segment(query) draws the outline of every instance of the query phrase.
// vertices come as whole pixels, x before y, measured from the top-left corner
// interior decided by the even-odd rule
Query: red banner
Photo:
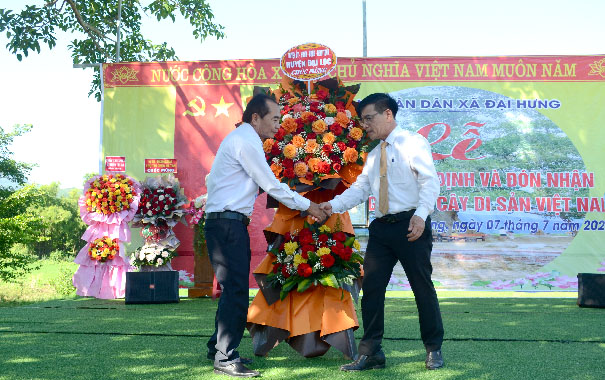
[[[125,172],[126,170],[126,166],[125,157],[121,156],[108,156],[106,157],[105,158],[105,171],[110,172]]]

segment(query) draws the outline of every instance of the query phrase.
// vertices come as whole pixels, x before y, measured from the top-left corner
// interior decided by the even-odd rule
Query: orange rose
[[[323,142],[324,144],[331,145],[333,144],[336,138],[335,137],[330,131],[322,136]]]
[[[312,127],[313,132],[317,133],[321,133],[325,132],[327,128],[327,124],[322,120],[315,120],[317,121],[313,122]]]
[[[307,163],[309,168],[312,172],[317,172],[318,166],[318,164],[322,161],[318,158],[312,157],[314,158],[310,158]]]
[[[335,118],[335,122],[339,124],[343,127],[345,127],[349,124],[350,120],[344,112],[338,112]]]
[[[263,149],[265,153],[270,153],[272,149],[275,140],[274,140],[270,138],[268,139],[266,139],[263,143]]]
[[[272,163],[270,167],[272,171],[276,178],[279,178],[279,176],[282,170],[282,168],[280,165],[273,163]]]
[[[297,151],[296,147],[292,144],[288,144],[284,147],[283,152],[285,157],[291,159],[295,157],[297,152]]]
[[[318,148],[318,145],[315,139],[308,139],[305,146],[305,152],[309,154],[311,154],[315,152]]]
[[[351,138],[357,141],[361,140],[362,136],[363,136],[363,132],[360,128],[356,127],[355,127],[350,130],[349,135]]]
[[[294,146],[298,148],[302,148],[305,144],[305,141],[303,137],[299,135],[295,135],[292,140],[291,142]]]
[[[348,147],[347,148],[343,154],[343,158],[346,162],[351,163],[353,163],[357,161],[358,157],[358,153],[354,148]]]
[[[292,133],[297,130],[298,125],[294,119],[292,118],[288,118],[283,120],[281,125],[284,130],[288,133]]]
[[[325,104],[324,107],[324,111],[327,115],[329,113],[331,114],[335,114],[337,111],[337,109],[335,105],[331,104]]]
[[[305,177],[308,171],[308,166],[303,162],[299,162],[294,165],[294,170],[295,174],[299,177]]]
[[[301,113],[301,118],[304,123],[308,123],[309,122],[314,118],[315,118],[315,114],[311,112],[307,111]]]
[[[288,99],[288,103],[291,105],[293,105],[301,100],[297,97],[293,97]]]

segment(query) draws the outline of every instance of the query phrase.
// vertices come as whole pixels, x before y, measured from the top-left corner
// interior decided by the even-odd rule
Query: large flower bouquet
[[[313,285],[323,285],[341,289],[345,284],[352,285],[353,281],[360,276],[363,259],[359,253],[360,245],[356,239],[339,230],[337,222],[334,233],[327,225],[320,226],[316,223],[311,225],[305,222],[303,229],[295,234],[287,233],[282,244],[277,247],[273,247],[270,251],[275,257],[272,273],[268,273],[267,280],[273,287],[281,287],[280,298],[284,299],[290,291],[296,288],[299,292],[303,292]]]
[[[207,199],[207,194],[203,194],[191,201],[187,212],[190,216],[189,223],[193,224],[194,232],[194,240],[193,242],[194,252],[200,254],[204,251],[203,247],[205,244],[205,240],[204,227],[205,221],[204,217],[205,211],[205,207]]]
[[[108,174],[95,177],[90,183],[90,187],[84,191],[84,199],[86,206],[86,211],[93,212],[106,215],[130,209],[135,196],[137,195],[133,180],[128,177],[121,174]]]
[[[112,238],[106,236],[93,240],[88,247],[88,254],[91,259],[100,262],[105,262],[109,260],[113,260],[115,256],[119,254],[119,240],[116,238]]]
[[[346,87],[337,79],[329,79],[316,84],[309,95],[305,82],[294,81],[282,83],[278,90],[271,92],[279,103],[281,111],[280,128],[274,137],[264,140],[263,145],[266,158],[273,172],[278,179],[292,187],[298,184],[317,185],[326,177],[335,176],[348,164],[364,165],[361,153],[368,151],[369,140],[364,129],[360,127],[359,119],[352,101],[360,85]]]
[[[154,177],[152,178],[147,178],[142,184],[141,198],[139,204],[139,208],[133,220],[133,226],[139,226],[152,225],[160,227],[163,226],[173,227],[180,221],[184,221],[184,216],[187,211],[181,207],[186,204],[187,200],[181,187],[178,180],[172,175]]]
[[[138,249],[131,255],[131,264],[136,267],[140,268],[142,266],[153,266],[157,267],[168,264],[171,259],[178,255],[177,253],[165,245],[154,243],[148,243]]]

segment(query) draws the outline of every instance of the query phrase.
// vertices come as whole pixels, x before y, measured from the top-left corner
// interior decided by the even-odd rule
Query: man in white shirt
[[[244,363],[249,364],[251,360],[240,357],[237,350],[245,329],[249,296],[250,242],[247,227],[254,203],[260,187],[271,196],[291,209],[306,210],[317,219],[325,219],[326,213],[319,209],[318,205],[290,190],[288,186],[278,182],[266,161],[262,146],[262,139],[273,137],[279,128],[280,112],[278,104],[270,97],[261,93],[252,98],[243,114],[243,123],[225,137],[219,148],[206,183],[208,196],[205,208],[206,213],[205,232],[210,260],[216,277],[222,291],[219,301],[215,321],[215,331],[208,343],[208,358],[214,358],[214,372],[237,377],[251,377],[260,376],[259,372],[245,368]]]
[[[358,110],[362,125],[371,139],[380,139],[382,143],[369,153],[363,171],[351,187],[331,201],[323,203],[319,206],[328,212],[341,213],[367,200],[370,194],[374,195],[379,206],[375,219],[369,226],[369,239],[364,260],[362,311],[364,334],[359,346],[359,355],[357,360],[340,368],[345,371],[356,371],[385,367],[385,356],[381,346],[384,330],[384,308],[385,292],[395,264],[401,262],[414,293],[419,315],[421,336],[427,352],[425,364],[427,369],[436,369],[444,366],[440,348],[443,340],[443,328],[437,296],[431,279],[432,267],[430,260],[432,241],[430,214],[433,210],[439,193],[439,181],[435,170],[429,143],[423,136],[398,128],[395,118],[398,108],[396,101],[387,94],[377,93],[368,96],[359,103]]]

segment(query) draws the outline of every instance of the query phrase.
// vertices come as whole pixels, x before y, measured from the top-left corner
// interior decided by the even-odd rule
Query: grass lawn
[[[535,298],[536,293],[528,293],[522,298],[457,298],[453,292],[449,297],[441,292],[441,306],[446,332],[443,350],[446,367],[437,371],[425,371],[424,366],[424,350],[420,339],[415,303],[411,297],[387,299],[384,348],[387,358],[387,369],[345,374],[337,368],[347,362],[337,350],[332,349],[323,357],[307,359],[301,357],[283,342],[265,358],[255,358],[252,368],[260,370],[265,379],[482,379],[524,380],[531,379],[603,379],[605,372],[605,309],[578,308],[574,297],[560,298]],[[216,301],[209,299],[183,299],[177,304],[141,305],[125,305],[123,300],[101,300],[86,298],[17,304],[0,309],[0,379],[219,379],[227,377],[212,374],[212,363],[205,359],[205,342],[212,332]],[[246,331],[240,347],[241,356],[252,357],[251,340]],[[362,328],[355,333],[358,340],[361,336]]]

